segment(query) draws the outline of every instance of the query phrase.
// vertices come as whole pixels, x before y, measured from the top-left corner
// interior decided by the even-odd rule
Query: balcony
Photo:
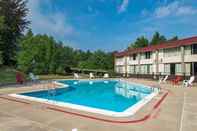
[[[189,55],[185,55],[184,58],[184,62],[197,62],[197,54],[193,54]]]
[[[177,56],[163,57],[162,62],[163,63],[180,63],[181,61],[181,55],[177,55]]]

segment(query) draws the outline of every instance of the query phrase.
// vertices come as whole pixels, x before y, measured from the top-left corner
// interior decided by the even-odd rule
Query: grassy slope
[[[15,83],[15,69],[6,67],[0,67],[0,84],[5,83]]]
[[[12,68],[8,67],[0,67],[0,86],[1,84],[16,83],[15,77],[16,73],[16,70]],[[57,79],[72,79],[73,77],[72,75],[70,76],[56,75],[51,74],[47,75],[39,75],[39,78],[42,80]],[[83,78],[87,78],[87,76],[83,76]],[[26,78],[26,80],[29,80],[29,78]]]

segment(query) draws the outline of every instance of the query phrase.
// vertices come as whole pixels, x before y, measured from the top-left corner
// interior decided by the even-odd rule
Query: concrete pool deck
[[[12,93],[17,93],[26,92],[34,90],[40,90],[40,86],[29,86],[17,88],[13,87],[9,88],[4,88],[0,89],[0,130],[3,131],[66,131],[70,131],[74,128],[78,128],[78,131],[145,131],[149,130],[168,131],[193,131],[197,129],[197,85],[194,85],[193,88],[182,88],[182,86],[174,86],[169,83],[161,85],[162,89],[160,94],[154,98],[134,115],[135,116],[124,118],[114,118],[91,113],[84,112],[70,109],[66,108],[56,107],[36,102],[18,99],[11,97],[6,95]],[[138,79],[124,79],[132,82],[141,83],[147,85],[157,85],[157,82],[148,80]],[[165,96],[166,92],[168,94]]]

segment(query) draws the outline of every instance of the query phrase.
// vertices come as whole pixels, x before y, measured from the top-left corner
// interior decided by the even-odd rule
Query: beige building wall
[[[116,66],[117,67],[116,72],[122,73],[126,73],[133,74],[133,73],[140,74],[146,74],[148,69],[149,69],[149,74],[153,74],[151,73],[157,74],[162,73],[160,74],[165,75],[170,74],[170,64],[174,63],[175,65],[175,75],[190,75],[191,69],[191,62],[197,62],[197,54],[191,54],[191,46],[183,46],[181,47],[172,48],[166,49],[162,49],[151,52],[151,57],[150,59],[146,59],[145,57],[145,53],[140,53],[136,54],[136,60],[133,60],[133,56],[127,56],[119,58],[116,58],[115,62]]]

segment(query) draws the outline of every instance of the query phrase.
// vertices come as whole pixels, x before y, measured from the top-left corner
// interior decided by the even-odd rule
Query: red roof
[[[132,55],[132,54],[145,52],[158,50],[160,49],[173,48],[187,45],[191,45],[195,43],[197,44],[197,36],[195,36],[193,37],[187,38],[179,40],[173,41],[167,41],[169,42],[162,43],[155,45],[151,45],[146,47],[140,48],[131,48],[124,51],[115,53],[116,58],[117,57],[121,57],[127,55]]]

